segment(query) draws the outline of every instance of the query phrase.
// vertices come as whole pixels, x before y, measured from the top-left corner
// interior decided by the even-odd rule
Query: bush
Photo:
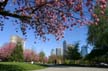
[[[70,64],[70,60],[65,60],[65,64]]]

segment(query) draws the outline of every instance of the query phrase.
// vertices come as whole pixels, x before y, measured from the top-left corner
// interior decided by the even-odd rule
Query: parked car
[[[102,63],[104,62],[100,63],[100,65],[107,66],[108,66],[108,64],[106,63]]]

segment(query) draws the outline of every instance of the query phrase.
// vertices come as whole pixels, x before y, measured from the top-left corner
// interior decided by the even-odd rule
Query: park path
[[[108,68],[97,68],[85,67],[68,67],[62,66],[64,67],[50,67],[45,69],[39,70],[33,70],[36,71],[108,71]]]

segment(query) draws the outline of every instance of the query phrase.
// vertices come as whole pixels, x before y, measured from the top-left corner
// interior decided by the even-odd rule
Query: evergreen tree
[[[9,61],[13,61],[20,62],[24,61],[23,50],[22,45],[19,41],[16,45],[16,46],[13,51],[10,57],[9,56]]]
[[[67,52],[67,59],[72,60],[77,60],[81,58],[81,56],[79,52],[78,51],[79,43],[77,43],[73,46],[68,46],[67,49],[68,47]]]
[[[40,59],[40,63],[41,61],[43,64],[44,60],[45,54],[42,50],[39,54]]]

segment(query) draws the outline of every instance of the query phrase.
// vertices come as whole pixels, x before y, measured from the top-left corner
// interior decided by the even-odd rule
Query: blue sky
[[[81,46],[86,44],[87,32],[87,27],[86,26],[82,26],[82,27],[79,28],[79,27],[74,28],[72,31],[66,30],[64,34],[64,38],[59,41],[56,41],[55,37],[52,35],[50,35],[46,36],[50,38],[50,41],[44,42],[39,39],[36,40],[36,44],[34,44],[34,40],[35,42],[34,37],[34,36],[31,29],[31,31],[28,31],[28,39],[26,41],[26,47],[27,49],[31,49],[39,53],[40,51],[44,51],[48,57],[50,55],[51,49],[60,48],[64,47],[63,46],[63,41],[66,40],[68,44],[73,44],[78,41],[80,41],[80,48]],[[21,32],[20,29],[18,33],[16,33],[15,27],[20,27],[17,25],[18,26],[14,26],[10,20],[5,20],[4,24],[5,22],[4,31],[0,31],[0,38],[1,42],[0,40],[0,46],[2,46],[4,44],[9,42],[10,41],[10,37],[13,35],[18,35],[23,38],[24,38],[24,37]]]

